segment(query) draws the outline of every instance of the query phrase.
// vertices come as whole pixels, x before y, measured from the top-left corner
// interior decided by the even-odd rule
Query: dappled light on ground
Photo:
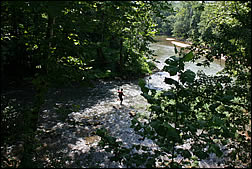
[[[130,82],[126,81],[114,81],[110,82],[102,81],[97,84],[95,88],[91,88],[84,92],[81,88],[75,89],[52,89],[48,96],[51,99],[47,101],[45,106],[46,108],[41,115],[39,130],[42,132],[40,136],[42,145],[46,145],[38,153],[45,156],[46,152],[56,155],[53,157],[47,156],[46,161],[44,159],[40,159],[44,167],[48,167],[53,164],[53,160],[58,159],[59,166],[76,167],[76,166],[85,167],[95,166],[98,167],[124,167],[119,164],[110,162],[108,158],[111,154],[106,152],[97,146],[97,145],[101,138],[94,132],[99,128],[103,127],[107,129],[109,133],[120,141],[122,141],[124,146],[128,148],[134,144],[141,144],[152,147],[155,147],[152,141],[147,139],[139,141],[141,136],[135,134],[134,129],[130,128],[131,122],[130,112],[144,113],[147,112],[148,104],[142,96],[140,88],[137,84],[137,81]],[[122,106],[118,99],[117,92],[118,88],[123,88],[125,96]],[[60,158],[57,154],[57,152],[62,152]],[[60,100],[63,98],[67,98],[64,100]],[[51,97],[53,95],[56,97]]]

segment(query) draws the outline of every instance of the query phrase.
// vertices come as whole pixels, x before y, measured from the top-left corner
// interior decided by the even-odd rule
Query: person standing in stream
[[[123,92],[123,89],[121,89],[121,92],[118,88],[118,96],[121,102],[120,104],[122,105],[123,97],[124,96],[125,96]]]

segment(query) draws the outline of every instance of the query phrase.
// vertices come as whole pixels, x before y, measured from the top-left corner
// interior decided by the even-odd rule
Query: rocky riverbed
[[[33,160],[39,168],[59,167],[98,168],[126,168],[123,164],[109,161],[109,157],[114,153],[109,153],[97,145],[101,138],[96,134],[96,130],[103,127],[107,129],[108,133],[112,136],[117,138],[117,140],[122,142],[125,147],[130,147],[134,144],[147,146],[153,151],[159,148],[152,140],[147,139],[143,139],[140,135],[136,134],[131,126],[132,115],[149,115],[148,107],[149,105],[143,96],[141,96],[141,89],[137,84],[137,80],[132,81],[124,80],[119,80],[103,81],[101,80],[96,82],[92,88],[74,87],[76,88],[50,88],[43,107],[40,114],[37,132],[35,146],[36,144],[35,152]],[[215,154],[210,154],[209,158],[205,160],[199,161],[199,167],[225,167],[223,159],[217,158]],[[118,88],[123,88],[125,95],[122,106],[118,99],[117,92]],[[190,149],[190,140],[182,146],[186,149]],[[164,161],[169,161],[168,154],[159,158]],[[228,151],[223,146],[223,150],[226,154]],[[10,149],[17,150],[13,145]],[[15,146],[20,148],[20,142]],[[177,157],[178,162],[183,157]],[[157,167],[160,165],[157,162]],[[144,165],[139,167],[145,167]]]
[[[37,148],[37,162],[43,167],[80,167],[87,168],[91,167],[104,168],[123,168],[127,167],[119,163],[111,162],[108,158],[114,154],[107,152],[97,145],[101,138],[94,132],[101,127],[106,128],[108,132],[111,136],[116,137],[118,141],[122,141],[123,145],[128,148],[135,144],[147,146],[153,151],[159,148],[153,141],[146,138],[144,139],[139,135],[135,133],[133,128],[131,128],[131,118],[132,114],[144,115],[148,115],[148,107],[149,105],[143,96],[141,96],[141,90],[136,81],[122,81],[114,80],[112,81],[97,81],[94,88],[72,88],[50,89],[46,102],[40,116],[38,128],[38,133],[37,137],[40,141]],[[200,167],[224,167],[223,159],[218,159],[214,154],[210,154],[209,159],[200,161],[199,164]],[[117,92],[118,88],[123,88],[125,95],[122,106],[118,99]],[[190,149],[190,141],[182,146],[186,149]],[[167,160],[169,156],[164,156],[160,159]],[[182,157],[178,157],[177,160],[181,160]]]
[[[38,130],[42,134],[37,136],[41,141],[41,145],[37,149],[40,155],[41,167],[51,167],[57,159],[59,164],[62,167],[88,167],[92,166],[101,167],[126,167],[115,163],[110,162],[108,158],[110,154],[96,146],[100,140],[100,136],[95,135],[95,130],[102,127],[106,128],[110,135],[115,137],[122,142],[125,147],[129,147],[133,144],[142,144],[154,148],[157,146],[149,139],[141,140],[141,136],[137,135],[131,127],[130,129],[132,114],[144,114],[148,113],[148,104],[145,99],[141,96],[141,90],[136,81],[116,81],[99,81],[94,88],[90,88],[86,89],[82,88],[73,88],[51,89],[48,94],[48,99],[45,104],[40,117]],[[117,92],[118,88],[123,88],[125,96],[122,106],[118,99]]]

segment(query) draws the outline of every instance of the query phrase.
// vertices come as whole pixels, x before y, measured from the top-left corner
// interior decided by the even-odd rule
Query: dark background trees
[[[112,73],[122,73],[127,76],[128,73],[148,73],[150,70],[144,58],[148,55],[149,49],[145,46],[154,39],[152,39],[155,33],[155,27],[152,16],[155,11],[153,3],[137,2],[134,1],[130,2],[112,2],[108,1],[104,2],[98,1],[86,2],[88,1],[78,2],[65,1],[61,2],[52,1],[36,2],[32,1],[18,2],[4,1],[1,5],[1,44],[2,84],[4,88],[11,82],[18,84],[23,81],[25,77],[33,77],[37,72],[43,73],[47,76],[49,81],[58,81],[63,82],[64,80],[77,81],[94,77],[97,73],[101,75],[108,70]],[[133,69],[131,64],[135,64]]]

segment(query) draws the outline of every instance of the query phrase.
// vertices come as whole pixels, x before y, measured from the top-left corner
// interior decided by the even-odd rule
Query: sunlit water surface
[[[165,65],[165,60],[172,56],[176,56],[173,44],[165,39],[164,37],[161,37],[157,43],[154,43],[150,44],[149,49],[154,50],[155,55],[157,55],[157,59],[160,63],[156,63],[159,70],[162,70]],[[164,82],[165,77],[174,78],[172,79],[178,80],[178,76],[176,75],[174,76],[170,76],[168,72],[162,71],[154,73],[150,76],[145,78],[145,79],[147,83],[147,87],[151,89],[163,90],[167,90],[171,87]],[[217,61],[217,60],[211,63],[209,67],[200,66],[196,66],[197,63],[202,61],[204,59],[200,59],[195,62],[196,63],[190,62],[186,62],[185,65],[185,70],[188,69],[196,73],[200,70],[201,70],[207,75],[214,75],[218,72],[222,70],[224,67],[224,61]],[[178,48],[177,46],[178,50],[180,50],[179,46]]]

